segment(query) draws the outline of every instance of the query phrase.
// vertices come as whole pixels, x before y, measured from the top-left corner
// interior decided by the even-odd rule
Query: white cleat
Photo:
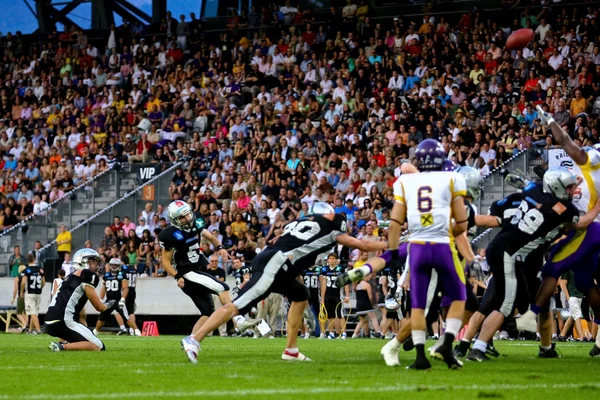
[[[515,319],[517,330],[522,331],[526,331],[534,333],[538,332],[537,331],[537,317],[535,313],[529,310],[520,317]]]
[[[190,362],[197,364],[197,356],[200,349],[200,344],[194,339],[190,337],[186,337],[182,339],[181,344],[182,349],[186,354]]]
[[[246,319],[245,321],[238,325],[238,330],[241,332],[243,332],[251,328],[253,328],[261,322],[263,320],[250,319]]]
[[[443,357],[441,354],[437,353],[437,349],[443,344],[445,338],[441,337],[440,337],[436,343],[428,349],[429,353],[431,357],[438,360],[443,361]]]
[[[400,365],[399,358],[399,352],[400,348],[399,344],[395,349],[392,345],[395,340],[397,339],[393,338],[381,349],[380,353],[386,365],[391,367]]]
[[[291,361],[305,361],[309,362],[313,360],[307,357],[303,354],[299,352],[295,354],[285,351],[282,355],[282,360]]]

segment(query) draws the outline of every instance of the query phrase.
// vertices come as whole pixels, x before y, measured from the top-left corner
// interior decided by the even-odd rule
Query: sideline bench
[[[10,325],[13,321],[18,324],[21,329],[25,326],[21,322],[16,315],[16,307],[11,305],[9,306],[0,306],[0,320],[6,324],[5,332],[9,332]]]

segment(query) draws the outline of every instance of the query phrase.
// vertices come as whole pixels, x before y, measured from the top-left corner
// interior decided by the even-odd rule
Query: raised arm
[[[553,138],[578,165],[583,165],[587,163],[588,157],[584,149],[575,144],[568,134],[553,118],[549,113],[544,112],[540,105],[537,106],[538,115],[544,124],[550,128]]]

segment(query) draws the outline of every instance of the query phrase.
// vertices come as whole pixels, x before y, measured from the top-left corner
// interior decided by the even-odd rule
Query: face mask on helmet
[[[109,263],[109,267],[111,272],[117,272],[121,270],[121,264],[120,260],[116,260],[116,261],[111,260]]]
[[[562,200],[571,201],[576,192],[578,186],[580,182],[577,178],[571,171],[564,167],[556,167],[550,169],[544,174],[543,181],[543,191],[546,193],[551,193],[556,197]]]
[[[95,273],[102,272],[101,267],[103,262],[101,258],[94,256],[84,257],[84,265],[87,265],[87,269],[88,269]]]
[[[188,230],[192,228],[194,223],[194,218],[191,212],[187,212],[179,217],[178,218],[178,223],[181,228],[185,230]]]

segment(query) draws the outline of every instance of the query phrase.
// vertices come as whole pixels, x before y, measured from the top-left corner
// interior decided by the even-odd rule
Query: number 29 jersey
[[[408,242],[421,241],[439,243],[450,243],[452,239],[451,221],[452,211],[451,204],[456,198],[466,196],[466,184],[463,176],[454,172],[430,172],[426,173],[404,174],[394,183],[394,194],[395,200],[406,205],[406,217],[410,234]]]

